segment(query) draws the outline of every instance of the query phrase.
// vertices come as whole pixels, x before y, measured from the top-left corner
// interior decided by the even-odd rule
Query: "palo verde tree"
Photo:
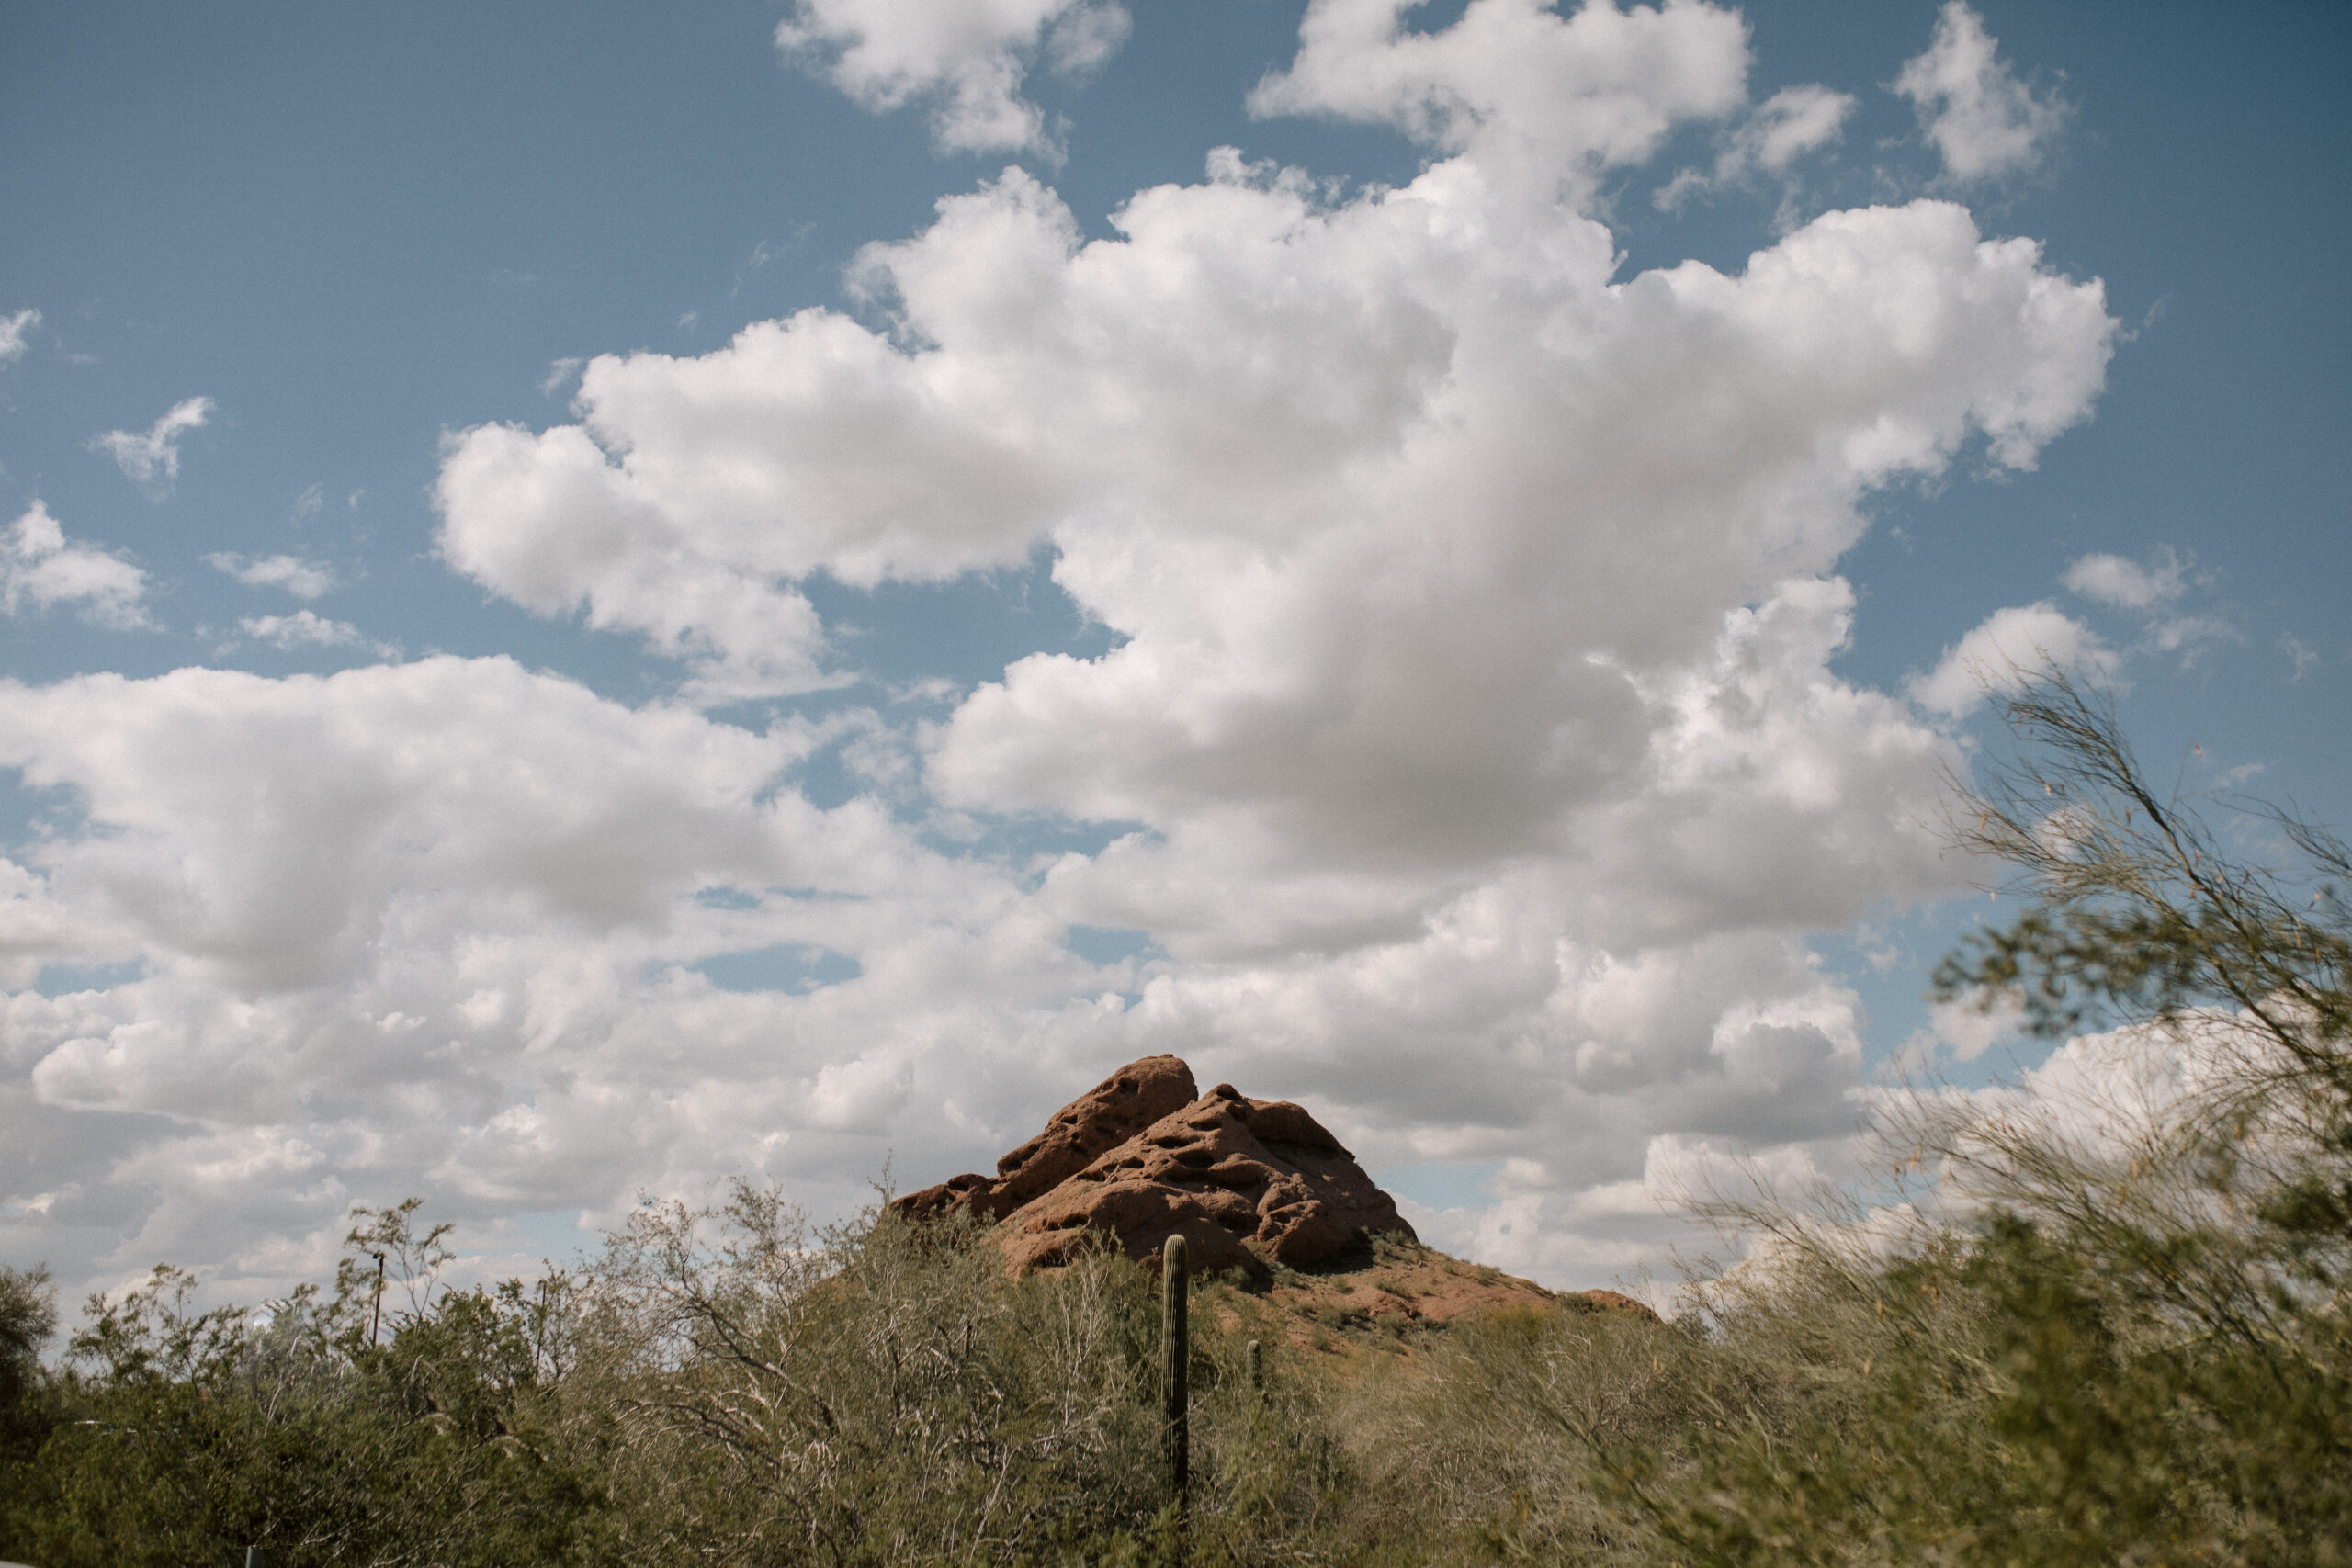
[[[2025,1214],[2047,1213],[2102,1236],[2169,1304],[2219,1333],[2269,1333],[2343,1290],[2352,1252],[2352,853],[2332,831],[2267,803],[2160,796],[2133,756],[2108,700],[2053,672],[2030,682],[2005,701],[2017,756],[1961,797],[1953,826],[1962,847],[2004,863],[2026,908],[2007,925],[1974,933],[1934,975],[1939,997],[2018,1006],[2033,1032],[2054,1039],[2101,1027],[2174,1064],[2172,1091],[2126,1127],[2100,1125],[2097,1141],[1999,1117],[1944,1121],[1930,1142],[1999,1201]],[[2221,806],[2230,819],[2218,830],[2199,807]],[[2224,841],[2250,840],[2264,864]]]
[[[1701,1294],[1717,1337],[1711,1385],[1729,1392],[1680,1468],[1621,1464],[1621,1483],[1677,1556],[1709,1563],[2352,1562],[2352,990],[2351,858],[2335,835],[2289,811],[2230,797],[2188,798],[2150,783],[2103,694],[2044,671],[2001,699],[2016,747],[1953,795],[1951,839],[2001,867],[2017,916],[1971,936],[1934,974],[1937,997],[2016,1010],[2061,1054],[2028,1079],[1974,1092],[1922,1088],[1881,1125],[1897,1168],[1928,1173],[1876,1214],[1750,1213],[1770,1246]]]

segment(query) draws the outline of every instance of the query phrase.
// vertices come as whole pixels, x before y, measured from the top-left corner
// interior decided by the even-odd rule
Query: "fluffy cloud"
[[[2168,547],[2159,553],[2151,566],[2143,566],[2112,554],[2090,554],[2072,562],[2063,579],[2068,590],[2111,606],[2138,610],[2153,609],[2178,598],[2185,587],[2186,564]]]
[[[1448,160],[1408,186],[1325,209],[1301,184],[1223,157],[1206,184],[1142,192],[1117,216],[1122,238],[1083,244],[1055,197],[1019,172],[943,204],[940,220],[916,240],[867,252],[865,276],[899,300],[899,342],[823,310],[751,327],[713,355],[598,357],[582,378],[582,426],[479,428],[458,439],[440,478],[444,555],[486,585],[547,614],[584,604],[593,625],[636,628],[707,667],[790,684],[815,668],[820,632],[791,581],[822,568],[853,583],[931,579],[1021,559],[1041,537],[1061,547],[1060,581],[1102,620],[1133,636],[1165,615],[1164,656],[1250,664],[1247,682],[1281,683],[1369,614],[1399,626],[1462,621],[1486,650],[1432,650],[1440,660],[1500,657],[1518,631],[1494,615],[1525,614],[1546,642],[1589,613],[1596,649],[1623,633],[1644,653],[1711,635],[1714,617],[1789,571],[1825,568],[1862,526],[1850,503],[1865,486],[1938,468],[1973,432],[2014,467],[2083,412],[2101,379],[2110,336],[2098,289],[2045,273],[2030,241],[1984,242],[1962,209],[1934,203],[1825,215],[1729,276],[1695,263],[1617,284],[1608,231],[1566,207],[1530,207],[1487,183],[1475,160]],[[1125,578],[1227,576],[1239,594],[1130,596]],[[1332,614],[1280,600],[1298,571],[1350,584]],[[1545,668],[1542,682],[1601,682],[1588,666]]]
[[[1408,32],[1402,18],[1418,0],[1313,0],[1302,24],[1300,50],[1288,70],[1270,74],[1252,93],[1249,106],[1256,115],[1318,114],[1396,126],[1416,140],[1452,153],[1476,152],[1487,174],[1529,173],[1550,178],[1572,177],[1646,158],[1678,120],[1726,115],[1744,100],[1747,55],[1746,26],[1735,12],[1690,0],[1620,11],[1611,0],[1595,0],[1564,19],[1546,0],[1473,0],[1454,24],[1438,33]]]
[[[71,787],[108,833],[51,845],[36,863],[78,907],[113,924],[125,943],[243,986],[311,986],[346,973],[384,936],[390,904],[412,894],[430,899],[537,879],[527,914],[593,923],[650,918],[658,905],[648,878],[674,853],[692,867],[763,869],[750,822],[719,828],[716,804],[754,793],[777,767],[778,745],[666,709],[633,714],[503,661],[442,659],[277,682],[233,671],[190,669],[142,682],[98,674],[38,689],[8,684],[0,712],[0,764],[21,768],[33,788]],[[596,795],[581,795],[568,775],[606,774]]]
[[[2071,563],[2061,581],[2068,590],[2106,608],[2126,612],[2138,623],[2136,635],[2113,642],[2047,601],[1998,610],[1947,649],[1933,670],[1911,678],[1907,692],[1923,708],[1954,718],[1971,712],[1986,694],[2013,688],[2022,674],[2052,664],[2110,680],[2119,676],[2131,658],[2153,654],[2177,658],[2184,669],[2192,667],[2219,643],[2244,640],[2243,633],[2222,615],[2183,612],[2179,603],[2191,585],[2188,562],[2164,546],[2143,565],[2109,554],[2091,554]]]
[[[933,100],[932,130],[941,149],[960,152],[1052,152],[1055,144],[1040,110],[1020,93],[1027,73],[1041,51],[1052,70],[1068,76],[1085,73],[1114,54],[1127,36],[1131,20],[1119,0],[796,0],[792,12],[775,29],[778,48],[821,69],[835,85],[865,108],[888,112],[919,98]]]
[[[2086,667],[2099,673],[2111,673],[2117,666],[2114,654],[2091,629],[2046,601],[1998,610],[1947,649],[1932,671],[1913,678],[1908,690],[1914,700],[1931,711],[1956,717],[1970,712],[1990,693],[2013,688],[2025,675],[2052,665],[2071,669]]]
[[[1702,191],[1747,179],[1758,172],[1785,175],[1796,160],[1838,141],[1856,101],[1852,96],[1813,84],[1782,89],[1756,107],[1724,136],[1723,148],[1711,173],[1687,167],[1654,194],[1653,203],[1663,210],[1671,210]]]
[[[298,598],[307,600],[320,598],[338,586],[331,566],[284,554],[251,558],[227,551],[206,555],[207,563],[248,586],[279,588]],[[316,486],[305,496],[316,510]]]
[[[25,309],[7,315],[0,315],[0,366],[4,366],[21,356],[27,349],[32,331],[38,327],[41,320],[40,311],[31,309]]]
[[[1773,173],[1786,170],[1796,159],[1830,144],[1841,136],[1845,120],[1856,103],[1853,96],[1815,84],[1784,88],[1761,104],[1742,130],[1737,148],[1745,160]]]
[[[398,648],[371,639],[351,624],[324,618],[305,608],[291,615],[240,618],[238,625],[243,637],[288,651],[304,648],[348,648],[363,650],[378,658],[396,657]]]
[[[629,711],[506,661],[442,660],[284,681],[195,669],[144,682],[95,675],[45,688],[0,687],[0,764],[20,767],[31,787],[71,790],[93,826],[24,852],[0,905],[12,988],[49,964],[137,964],[141,977],[95,989],[18,990],[8,1001],[9,1139],[55,1142],[65,1124],[94,1141],[90,1156],[51,1169],[79,1185],[43,1211],[53,1226],[115,1224],[126,1268],[144,1250],[222,1257],[208,1202],[279,1233],[326,1232],[353,1197],[431,1189],[458,1200],[492,1187],[542,1206],[662,1174],[664,1145],[718,1101],[696,1083],[781,1073],[789,1063],[773,998],[729,998],[672,966],[739,943],[854,942],[859,917],[830,902],[777,896],[775,910],[706,910],[692,895],[720,879],[854,897],[862,846],[884,832],[860,809],[828,818],[759,798],[795,753],[788,739],[756,737],[670,709]],[[662,1096],[680,1113],[665,1131],[644,1119]],[[657,1145],[649,1165],[621,1151]]]
[[[560,1216],[514,1245],[531,1255],[577,1243],[571,1220],[613,1221],[640,1189],[693,1192],[730,1169],[775,1175],[814,1202],[853,1203],[892,1150],[994,1146],[1127,1042],[1102,976],[1063,947],[1064,920],[1026,895],[1022,869],[936,855],[871,799],[820,812],[783,782],[793,767],[857,720],[753,734],[675,707],[627,708],[507,660],[437,658],[312,678],[190,669],[146,681],[91,675],[40,688],[0,682],[0,762],[80,818],[0,860],[0,1138],[28,1156],[40,1190],[0,1192],[0,1245],[102,1285],[163,1257],[209,1262],[250,1299],[330,1255],[350,1203],[424,1191],[487,1247],[522,1213]]]
[[[1916,1032],[1909,1042],[1905,1066],[1922,1074],[1933,1069],[1935,1047],[1941,1046],[1961,1062],[1975,1062],[1996,1045],[2017,1044],[2024,1035],[2026,1020],[2023,1009],[2013,998],[1996,998],[1992,1006],[1979,1008],[1973,999],[1939,1001],[1931,1008],[1928,1026]]]
[[[68,604],[86,622],[117,630],[145,629],[153,625],[143,605],[147,586],[145,571],[130,562],[90,546],[67,541],[61,526],[38,499],[16,521],[5,543],[0,543],[0,612],[11,616]]]
[[[124,1265],[270,1191],[304,1196],[242,1233],[315,1247],[343,1201],[413,1180],[476,1214],[615,1206],[741,1168],[836,1191],[897,1149],[906,1180],[981,1165],[1033,1131],[1039,1114],[1130,1055],[1178,1049],[1210,1080],[1313,1100],[1378,1168],[1430,1159],[1500,1166],[1492,1211],[1432,1217],[1432,1234],[1552,1278],[1592,1282],[1655,1252],[1660,1184],[1724,1150],[1833,1169],[1858,1112],[1860,1005],[1804,937],[1950,883],[1924,830],[1951,743],[1903,703],[1836,675],[1854,597],[1834,572],[1878,488],[1945,472],[1964,450],[2017,469],[2091,409],[2115,334],[2101,292],[1941,201],[1820,214],[1727,273],[1694,262],[1621,277],[1615,239],[1588,206],[1591,170],[1644,155],[1676,121],[1733,114],[1745,99],[1746,33],[1730,12],[1478,0],[1441,33],[1403,34],[1393,3],[1316,5],[1296,58],[1255,105],[1399,124],[1432,152],[1409,186],[1351,195],[1222,150],[1201,182],[1138,192],[1091,243],[1055,193],[1017,170],[946,200],[920,234],[865,252],[855,279],[878,321],[820,310],[752,326],[708,355],[599,355],[582,369],[572,424],[481,426],[450,438],[436,488],[446,562],[526,609],[628,635],[685,671],[678,703],[628,709],[503,661],[435,660],[278,682],[212,672],[0,689],[0,760],[85,813],[6,868],[7,954],[24,981],[67,962],[139,964],[138,979],[9,998],[23,1136],[56,1137],[66,1115],[117,1116],[113,1160],[41,1212],[144,1214]],[[854,678],[802,589],[820,571],[853,587],[949,581],[1045,549],[1058,584],[1116,640],[1098,658],[1034,655],[936,702],[741,729],[692,708]],[[1073,925],[1143,932],[1145,955],[1092,964],[1069,950]],[[793,786],[820,751],[865,793],[822,812]],[[1037,823],[1089,826],[1096,850],[1028,853]]]
[[[1726,615],[1792,574],[1824,570],[1861,528],[1851,503],[1867,485],[1939,465],[1973,424],[2015,463],[2081,408],[2103,364],[2107,327],[2095,293],[2041,275],[2030,246],[1984,243],[1954,207],[1832,214],[1759,255],[1737,279],[1692,265],[1613,286],[1604,233],[1573,216],[1513,235],[1517,209],[1446,164],[1406,191],[1327,213],[1280,184],[1234,178],[1141,197],[1124,215],[1127,242],[1069,249],[1062,215],[1026,186],[954,202],[937,229],[885,257],[934,378],[970,344],[976,409],[1020,408],[1055,459],[1046,489],[1088,498],[1052,524],[1059,581],[1127,643],[1102,660],[1030,659],[974,696],[942,734],[932,777],[951,801],[1165,824],[1194,812],[1240,811],[1317,863],[1428,857],[1449,865],[1556,847],[1582,803],[1611,795],[1655,728],[1656,692],[1708,654]],[[967,258],[1010,230],[1057,264],[1016,315],[975,283]],[[922,458],[912,446],[887,465],[901,476]]]
[[[2154,551],[2145,566],[2110,554],[2092,554],[2072,563],[2063,578],[2065,588],[2105,606],[2134,614],[2142,624],[2140,633],[2131,650],[2176,658],[2183,670],[2193,668],[2222,642],[2244,642],[2245,634],[2224,615],[2183,610],[2179,603],[2194,582],[2188,563],[2168,545]]]
[[[2052,94],[2037,94],[2016,77],[1977,14],[1962,0],[1948,0],[1940,10],[1929,49],[1905,63],[1893,89],[1914,103],[1924,133],[1936,148],[1950,179],[1965,185],[2029,171],[2041,162],[2067,116],[2066,107]]]
[[[765,435],[741,416],[719,422],[687,421],[643,458],[665,470],[673,509],[666,513],[640,498],[637,455],[616,468],[587,430],[564,426],[536,435],[516,426],[478,427],[459,440],[443,465],[435,493],[446,517],[439,546],[448,564],[543,615],[582,611],[590,627],[646,633],[654,650],[692,662],[699,693],[714,700],[816,689],[826,682],[819,665],[823,632],[807,598],[760,569],[764,530],[745,530],[747,547],[718,558],[695,525],[711,508],[691,493],[704,487],[741,507],[745,479],[757,489],[797,489],[799,477],[787,463],[759,471],[722,466],[733,448]],[[589,383],[617,382],[624,399],[650,355],[622,360],[601,356],[588,369]],[[888,475],[862,475],[846,462],[824,475],[822,455],[811,451],[809,467],[844,489],[890,490]],[[728,352],[756,361],[758,341],[788,329],[749,328]],[[793,401],[787,388],[766,391],[756,401]]]
[[[179,469],[179,442],[187,432],[205,426],[214,407],[210,398],[194,397],[177,403],[142,434],[115,429],[90,438],[89,448],[110,457],[124,474],[153,500],[167,495],[175,483]]]
[[[1054,194],[1019,172],[948,200],[922,234],[865,252],[857,278],[892,314],[881,331],[823,310],[753,326],[711,355],[599,357],[582,377],[579,426],[476,429],[454,442],[441,479],[445,555],[490,587],[543,610],[578,604],[709,671],[775,648],[742,606],[799,614],[798,579],[822,570],[854,584],[935,580],[1054,549],[1057,582],[1124,642],[1102,657],[1023,659],[918,737],[929,796],[949,811],[1145,824],[1103,850],[1055,862],[1033,900],[1050,921],[1145,931],[1169,956],[1122,971],[1136,1005],[1092,1026],[1104,1047],[1182,1049],[1211,1075],[1316,1097],[1386,1157],[1516,1159],[1510,1201],[1529,1217],[1520,1261],[1598,1267],[1656,1217],[1592,1218],[1594,1183],[1639,1181],[1657,1136],[1836,1143],[1860,1067],[1854,998],[1816,972],[1796,933],[1943,884],[1924,820],[1945,744],[1894,703],[1828,674],[1852,608],[1832,570],[1873,487],[1943,469],[1970,440],[2014,468],[2088,411],[2113,339],[2099,288],[2051,274],[2031,242],[1984,240],[1962,208],[1938,202],[1822,215],[1728,275],[1694,263],[1618,280],[1613,243],[1563,173],[1642,154],[1674,120],[1737,105],[1747,56],[1736,18],[1692,5],[1626,13],[1486,3],[1440,35],[1400,35],[1395,6],[1317,6],[1296,61],[1255,103],[1395,122],[1445,154],[1408,187],[1334,201],[1307,177],[1218,153],[1204,183],[1139,192],[1091,243]],[[1788,107],[1790,155],[1837,117],[1819,104]],[[698,616],[694,594],[628,595],[661,580],[692,580],[727,614]],[[806,619],[808,668],[822,667],[821,628]]]

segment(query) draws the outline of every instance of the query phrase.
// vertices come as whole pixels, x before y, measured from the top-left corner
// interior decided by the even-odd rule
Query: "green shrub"
[[[352,1238],[403,1255],[430,1295],[390,1317],[390,1335],[371,1344],[372,1299],[361,1293],[356,1267],[331,1297],[306,1288],[262,1325],[238,1307],[192,1311],[193,1277],[165,1267],[118,1299],[94,1298],[60,1372],[43,1381],[44,1438],[6,1477],[6,1547],[11,1555],[53,1566],[235,1562],[247,1545],[264,1545],[274,1562],[557,1563],[582,1559],[599,1509],[593,1474],[551,1448],[544,1423],[548,1392],[530,1331],[537,1313],[518,1286],[502,1293],[429,1291],[438,1236],[411,1231],[412,1204],[374,1216]]]

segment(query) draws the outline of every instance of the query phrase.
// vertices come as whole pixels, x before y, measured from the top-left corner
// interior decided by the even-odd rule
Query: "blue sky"
[[[838,1210],[888,1161],[910,1184],[987,1164],[1065,1098],[1145,1050],[1324,1110],[1442,1244],[1568,1285],[1655,1265],[1679,1234],[1655,1203],[1677,1172],[1731,1156],[1838,1171],[1859,1088],[1897,1055],[1981,1076],[2006,1053],[1919,1004],[1926,966],[1979,907],[1918,826],[1982,731],[1981,655],[2043,647],[2109,672],[2146,757],[2193,789],[2237,784],[2352,822],[2344,632],[2352,340],[2343,297],[2352,24],[2331,6],[1815,5],[1563,13],[1534,4],[803,0],[688,7],[18,5],[0,19],[0,513],[1,664],[0,1254],[101,1285],[169,1257],[249,1297],[330,1257],[349,1205],[422,1193],[491,1263],[571,1247],[633,1199],[752,1170]]]

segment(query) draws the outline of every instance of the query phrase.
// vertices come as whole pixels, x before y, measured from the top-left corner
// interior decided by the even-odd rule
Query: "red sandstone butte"
[[[1143,1058],[1120,1069],[1102,1084],[1056,1112],[1044,1131],[999,1160],[995,1179],[969,1173],[898,1199],[892,1206],[910,1219],[926,1219],[963,1203],[983,1221],[1001,1219],[1081,1170],[1099,1156],[1121,1145],[1164,1117],[1192,1102],[1197,1092],[1191,1069],[1180,1057],[1165,1055]]]
[[[1338,1140],[1295,1102],[1251,1100],[1226,1084],[1195,1098],[1193,1075],[1181,1058],[1161,1055],[1132,1063],[1054,1115],[1044,1133],[1000,1160],[996,1178],[967,1174],[898,1200],[894,1207],[908,1218],[925,1219],[963,1204],[982,1221],[1001,1221],[993,1237],[1019,1273],[1067,1263],[1083,1250],[1113,1247],[1155,1269],[1166,1236],[1185,1235],[1192,1269],[1204,1275],[1236,1269],[1259,1283],[1270,1278],[1270,1263],[1297,1268],[1333,1258],[1371,1230],[1414,1240],[1412,1228]]]

